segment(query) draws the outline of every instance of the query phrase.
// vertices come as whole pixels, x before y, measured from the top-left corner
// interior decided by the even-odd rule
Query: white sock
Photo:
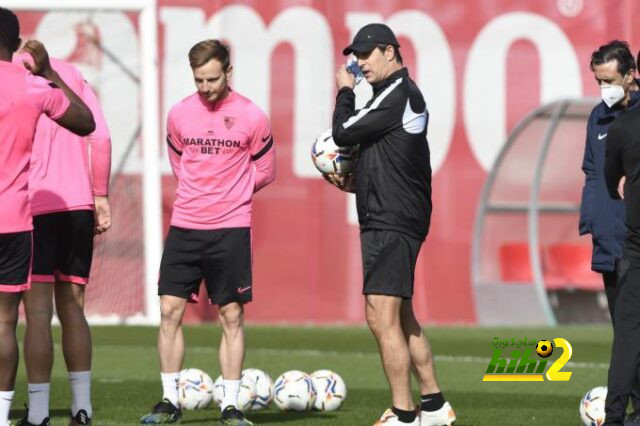
[[[224,395],[220,406],[222,411],[229,406],[237,407],[238,396],[240,388],[241,380],[224,380],[223,378]]]
[[[49,407],[50,383],[28,383],[28,423],[40,425],[44,419],[49,416]]]
[[[9,412],[11,407],[11,403],[14,395],[14,391],[0,391],[0,426],[9,426]]]
[[[75,416],[79,410],[85,410],[89,418],[92,417],[91,394],[91,371],[77,371],[73,372],[69,372],[68,375],[72,393],[72,402],[71,407],[72,415]]]
[[[168,399],[174,406],[178,407],[178,386],[180,375],[179,371],[178,373],[161,373],[161,378],[163,390],[163,399]]]

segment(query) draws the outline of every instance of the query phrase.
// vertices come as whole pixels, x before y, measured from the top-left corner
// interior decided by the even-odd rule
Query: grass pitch
[[[611,326],[582,327],[530,328],[427,328],[435,357],[437,374],[445,396],[452,404],[458,416],[457,426],[506,425],[579,425],[578,404],[583,394],[590,388],[606,384],[611,335]],[[322,368],[333,369],[345,379],[349,395],[339,411],[328,413],[285,413],[272,406],[267,410],[248,413],[248,417],[257,424],[274,425],[371,425],[391,403],[386,381],[381,367],[376,344],[367,329],[355,327],[277,327],[253,326],[247,328],[247,352],[245,367],[263,368],[274,379],[285,370],[298,369],[309,372]],[[94,341],[93,393],[94,425],[133,425],[162,397],[156,349],[156,328],[144,327],[104,326],[92,328]],[[481,382],[492,354],[491,344],[495,336],[504,339],[519,338],[548,339],[563,337],[573,346],[573,356],[562,371],[573,371],[569,382]],[[199,368],[209,373],[214,380],[218,375],[217,349],[220,333],[218,325],[186,326],[185,335],[187,350],[184,366]],[[67,425],[70,394],[60,346],[56,343],[56,356],[51,389],[51,412],[53,425]],[[204,410],[184,412],[182,424],[214,425],[219,421],[219,409],[211,407]],[[26,383],[24,365],[21,361],[13,404],[12,419],[19,419],[24,413],[23,406],[26,402]],[[54,340],[60,342],[60,330],[54,327]],[[549,360],[554,360],[559,354],[554,352]]]

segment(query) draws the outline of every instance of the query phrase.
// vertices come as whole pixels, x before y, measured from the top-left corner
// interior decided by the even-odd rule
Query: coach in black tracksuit
[[[618,183],[623,175],[627,178],[624,187],[624,199],[627,230],[622,259],[618,268],[618,287],[616,299],[614,339],[609,374],[608,391],[606,407],[607,418],[606,425],[621,424],[634,382],[640,375],[640,109],[635,109],[619,117],[610,127],[606,150],[605,173],[608,190],[612,198],[620,198],[618,191]],[[625,425],[640,425],[640,413],[637,412],[626,420]]]
[[[349,88],[342,88],[338,93],[333,122],[333,138],[338,146],[360,145],[360,150],[356,167],[356,195],[358,216],[361,230],[390,230],[409,236],[418,247],[425,239],[429,229],[431,210],[431,174],[429,148],[426,139],[428,116],[424,99],[414,82],[410,80],[407,69],[401,68],[382,81],[373,84],[374,97],[365,108],[354,115],[355,93]],[[409,298],[412,294],[412,288],[397,289],[402,297]]]
[[[343,53],[355,55],[366,79],[373,86],[373,96],[361,111],[355,111],[354,79],[343,66],[336,75],[338,91],[331,135],[338,146],[359,145],[359,155],[355,169],[355,193],[361,233],[366,319],[379,345],[383,364],[392,391],[393,408],[385,413],[378,424],[386,425],[409,424],[434,425],[451,424],[456,415],[443,397],[436,380],[428,342],[415,317],[411,301],[413,290],[415,265],[420,248],[428,233],[431,213],[431,174],[429,149],[426,137],[428,114],[423,96],[403,66],[398,43],[392,31],[384,24],[369,24],[361,29]],[[420,415],[415,414],[410,385],[410,363],[415,364],[417,377],[423,397]]]

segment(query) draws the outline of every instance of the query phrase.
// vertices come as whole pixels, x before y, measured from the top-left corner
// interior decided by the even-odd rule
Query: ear
[[[226,76],[227,80],[230,80],[232,76],[233,72],[233,67],[234,66],[230,65],[229,66],[225,74],[226,74]]]
[[[387,60],[388,61],[393,61],[395,56],[395,52],[393,46],[389,45],[388,45],[385,50],[385,57]]]
[[[626,81],[629,85],[633,83],[634,80],[635,70],[631,69],[633,70],[629,70],[625,76],[623,82]]]

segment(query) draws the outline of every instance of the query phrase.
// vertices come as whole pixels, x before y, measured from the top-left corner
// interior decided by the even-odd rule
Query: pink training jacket
[[[29,164],[36,124],[41,114],[45,114],[54,120],[64,115],[70,104],[62,90],[52,87],[47,80],[30,74],[23,66],[0,60],[0,233],[10,233],[28,231],[32,229],[32,218],[29,205],[28,182]]]
[[[76,135],[60,126],[43,114],[37,124],[30,165],[29,190],[32,214],[36,215],[55,212],[77,210],[92,210],[94,203],[94,196],[108,196],[111,161],[111,140],[102,111],[96,96],[77,68],[66,62],[51,57],[50,61],[53,68],[67,85],[83,100],[93,114],[96,127],[93,133],[85,137]],[[20,63],[25,59],[23,54],[14,56],[14,62]]]
[[[214,229],[251,226],[251,201],[253,193],[272,182],[275,177],[275,150],[268,119],[263,111],[249,100],[232,90],[227,97],[213,104],[203,100],[197,92],[173,106],[168,115],[167,136],[169,158],[173,172],[178,182],[171,221],[171,225],[191,229]]]

